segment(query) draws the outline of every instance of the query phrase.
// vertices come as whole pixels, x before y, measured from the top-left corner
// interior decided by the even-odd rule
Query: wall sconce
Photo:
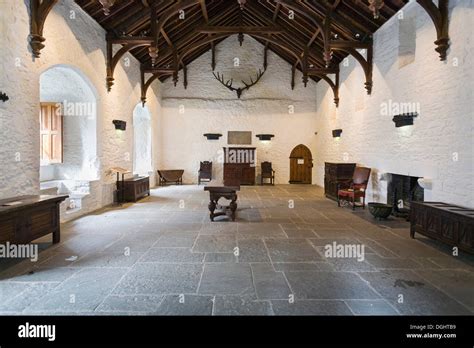
[[[125,131],[126,129],[126,121],[118,120],[114,120],[112,121],[115,126],[115,129],[118,130]]]
[[[392,120],[395,124],[395,126],[396,128],[410,125],[413,125],[413,118],[418,116],[418,113],[416,112],[412,112],[414,113],[408,113],[397,115],[394,116]]]
[[[202,135],[208,139],[206,140],[219,140],[219,139],[222,135],[223,134],[213,133],[207,133]]]
[[[8,101],[9,99],[9,97],[5,94],[7,93],[1,92],[0,93],[0,100],[4,102]]]
[[[256,137],[259,138],[260,141],[271,141],[271,139],[275,136],[272,134],[257,134]]]
[[[426,178],[421,178],[417,179],[418,184],[424,189],[428,190],[432,190],[433,186],[433,182],[432,179]]]
[[[342,129],[335,129],[333,130],[332,131],[332,136],[335,138],[339,138],[341,137]]]

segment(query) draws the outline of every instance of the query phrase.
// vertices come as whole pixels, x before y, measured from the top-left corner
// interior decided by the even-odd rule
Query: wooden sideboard
[[[337,196],[338,184],[352,179],[352,178],[356,165],[355,163],[335,163],[325,162],[325,167],[324,186],[325,196],[330,199],[337,200]]]
[[[149,197],[150,193],[149,177],[147,176],[145,177],[135,177],[127,179],[123,181],[118,181],[118,185],[119,195],[122,200],[128,202],[135,202],[144,197],[148,195]],[[123,197],[122,194],[122,183],[124,188]]]
[[[459,249],[470,253],[474,253],[474,209],[465,208],[460,206],[439,202],[420,202],[412,201],[410,208],[410,221],[411,225],[410,234],[412,238],[418,233],[443,242],[449,245],[458,247]]]
[[[256,148],[244,147],[230,147],[228,148],[224,147],[224,161],[223,176],[224,184],[228,186],[249,185],[255,185],[256,179],[256,158],[255,154]],[[232,155],[232,151],[234,151]]]
[[[60,240],[60,212],[59,207],[60,203],[68,197],[67,195],[36,195],[32,196],[23,196],[0,200],[0,243],[7,242],[21,244],[25,244],[48,234],[52,233],[53,237],[53,243],[58,243]]]

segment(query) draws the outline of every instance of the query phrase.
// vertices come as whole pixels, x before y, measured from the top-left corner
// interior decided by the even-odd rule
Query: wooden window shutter
[[[42,164],[63,163],[63,119],[61,113],[61,104],[57,103],[40,103],[40,159]]]

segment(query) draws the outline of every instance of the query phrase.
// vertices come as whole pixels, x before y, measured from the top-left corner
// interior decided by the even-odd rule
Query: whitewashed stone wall
[[[105,31],[71,0],[64,0],[57,4],[47,18],[44,30],[46,48],[42,50],[40,59],[33,60],[28,43],[29,29],[28,2],[18,1],[0,1],[0,20],[2,33],[1,40],[2,53],[0,57],[1,67],[0,89],[9,95],[10,99],[7,103],[0,103],[0,116],[2,135],[0,139],[0,197],[4,198],[26,194],[37,194],[39,190],[39,124],[38,119],[40,96],[39,90],[40,74],[55,65],[66,65],[74,67],[86,76],[97,92],[97,147],[99,174],[99,185],[93,184],[94,190],[89,199],[89,208],[92,210],[112,202],[112,193],[115,177],[108,172],[109,167],[120,166],[132,170],[133,162],[133,138],[132,119],[133,111],[140,98],[140,86],[139,63],[130,55],[125,56],[131,61],[128,67],[123,59],[115,71],[115,84],[111,92],[107,93],[105,84],[106,70],[105,60],[106,54]],[[156,128],[160,111],[158,81],[148,93],[148,106],[152,113],[154,146],[158,145],[159,137]],[[112,123],[113,118],[127,121],[127,131],[120,133],[116,132]],[[160,150],[156,149],[157,159]]]
[[[230,91],[213,78],[211,64],[211,53],[207,52],[188,66],[188,89],[183,89],[182,73],[176,88],[170,78],[162,86],[162,139],[160,148],[163,154],[159,165],[164,169],[185,169],[184,182],[196,184],[199,161],[213,160],[214,178],[222,179],[222,164],[217,163],[220,150],[227,145],[227,131],[252,131],[252,146],[257,147],[257,164],[260,169],[260,161],[271,161],[276,171],[276,183],[287,184],[289,179],[289,157],[293,148],[299,144],[304,144],[312,150],[313,156],[317,155],[315,130],[316,102],[316,84],[310,81],[305,89],[301,81],[301,74],[297,74],[295,90],[291,90],[291,66],[279,57],[269,51],[268,69],[258,84],[243,92],[241,99],[237,99],[236,93]],[[254,76],[259,69],[263,69],[263,46],[247,35],[241,48],[235,36],[231,36],[216,46],[216,72],[224,73],[226,79],[234,78],[234,87],[243,86],[241,80],[249,81],[249,76]],[[267,132],[276,135],[270,143],[262,143],[254,135]],[[206,133],[222,133],[220,140],[209,141],[202,135]],[[240,59],[239,67],[234,67],[234,58]]]
[[[430,178],[434,181],[432,191],[425,190],[425,200],[434,200],[474,207],[474,131],[473,91],[474,87],[473,59],[474,49],[473,35],[474,5],[470,0],[451,1],[450,26],[451,47],[446,62],[440,62],[433,43],[436,38],[435,28],[427,13],[416,3],[410,3],[403,10],[404,18],[416,17],[416,48],[414,60],[406,65],[406,59],[398,56],[399,46],[405,44],[398,41],[400,27],[404,25],[404,21],[394,17],[375,33],[374,60],[374,85],[371,97],[365,94],[362,68],[351,58],[347,67],[341,66],[340,106],[337,110],[332,102],[332,92],[323,84],[318,84],[318,97],[316,157],[316,183],[323,186],[324,170],[324,161],[353,162],[373,168],[374,173],[370,185],[368,200],[386,202],[387,181],[379,180],[379,174],[392,173]],[[390,102],[397,103],[419,103],[420,115],[414,120],[414,126],[395,128],[391,115],[381,115],[383,104]],[[342,128],[343,132],[339,141],[332,139],[331,129]]]

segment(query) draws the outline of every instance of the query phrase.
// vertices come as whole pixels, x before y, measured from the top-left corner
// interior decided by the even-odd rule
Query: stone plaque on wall
[[[228,131],[228,144],[231,145],[251,145],[252,143],[252,132],[250,131]]]

